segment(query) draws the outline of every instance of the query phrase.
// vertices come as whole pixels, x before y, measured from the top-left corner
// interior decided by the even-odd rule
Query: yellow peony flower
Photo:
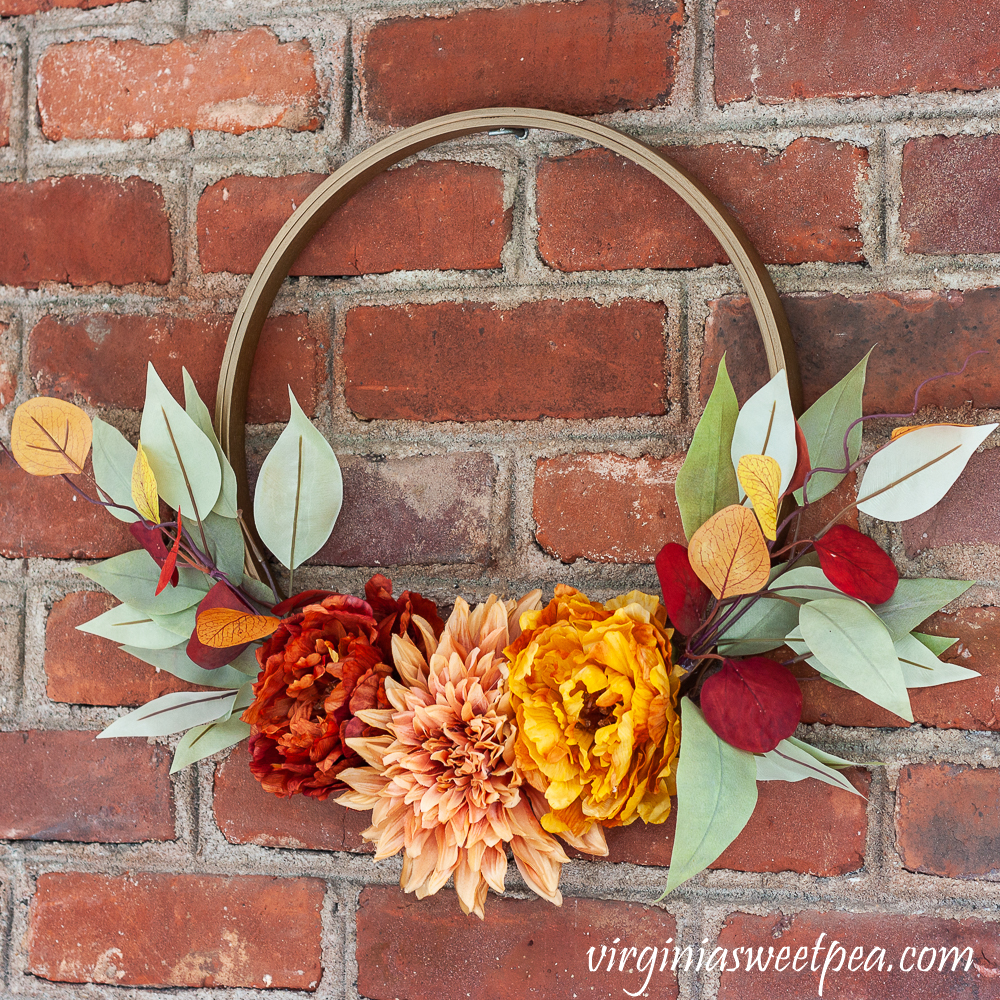
[[[605,827],[627,825],[641,817],[647,823],[663,823],[669,814],[671,795],[676,793],[676,762],[680,741],[680,720],[676,708],[682,670],[671,665],[671,629],[665,628],[665,610],[656,598],[636,590],[604,604],[594,603],[571,587],[560,585],[547,607],[521,615],[522,635],[504,650],[510,662],[508,683],[517,721],[516,760],[528,783],[543,796],[549,810],[541,817],[542,828],[571,842],[597,834],[595,823]]]

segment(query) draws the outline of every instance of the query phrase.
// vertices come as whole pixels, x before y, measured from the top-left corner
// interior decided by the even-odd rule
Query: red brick
[[[77,591],[66,596],[53,605],[46,624],[45,669],[47,680],[47,695],[51,701],[74,704],[117,706],[138,706],[164,694],[185,690],[210,690],[183,681],[124,652],[112,641],[77,630],[76,626],[100,615],[120,603],[108,594],[98,591]]]
[[[661,303],[624,300],[605,307],[589,300],[543,300],[508,309],[469,301],[393,307],[358,307],[347,312],[344,354],[347,404],[362,418],[469,421],[494,419],[533,420],[541,416],[584,418],[665,413],[663,369],[665,306]]]
[[[0,0],[0,16],[20,16],[64,8],[89,9],[106,6],[120,2],[128,2],[128,0]]]
[[[20,346],[16,335],[7,324],[0,323],[0,409],[11,403],[14,399],[17,389],[17,375],[19,350]]]
[[[865,412],[910,413],[916,387],[929,376],[960,369],[967,355],[982,348],[991,354],[971,359],[965,377],[945,377],[923,388],[919,405],[959,408],[969,402],[976,408],[1000,408],[1000,367],[995,363],[997,311],[1000,307],[1000,289],[985,288],[969,291],[880,292],[850,295],[787,296],[782,299],[798,350],[807,407],[830,388],[874,346],[868,366],[865,400]],[[728,297],[710,302],[700,380],[700,395],[703,404],[712,390],[719,358],[727,350],[727,366],[741,402],[769,379],[759,330],[746,297]]]
[[[0,184],[0,230],[6,235],[0,246],[0,283],[35,288],[44,281],[86,286],[106,282],[116,286],[139,282],[168,283],[173,272],[169,222],[160,187],[137,177],[70,176],[33,182]]]
[[[902,172],[903,198],[899,219],[908,252],[924,254],[1000,253],[1000,204],[994,194],[1000,184],[1000,137],[933,136],[909,141],[904,145]]]
[[[149,138],[169,129],[210,130],[240,134],[262,128],[281,127],[297,131],[318,129],[322,121],[317,111],[320,96],[311,47],[305,39],[282,44],[268,28],[256,27],[243,32],[204,33],[165,44],[147,45],[139,41],[102,38],[50,46],[40,60],[38,70],[38,107],[44,135],[51,140],[107,138],[119,140]]]
[[[9,146],[10,134],[9,128],[11,105],[11,92],[13,85],[11,60],[0,56],[0,146]],[[0,14],[3,10],[2,2],[0,3]]]
[[[645,170],[605,150],[589,150],[542,162],[538,172],[539,249],[545,262],[563,271],[633,268],[689,268],[729,262],[721,246],[698,216],[673,192]],[[859,225],[861,212],[857,188],[867,172],[867,151],[854,146],[821,139],[799,138],[776,156],[764,149],[733,144],[715,144],[698,147],[665,147],[660,149],[703,183],[733,211],[766,262],[791,264],[807,261],[856,261],[864,259]]]
[[[216,769],[214,785],[213,806],[216,822],[228,841],[235,844],[255,844],[268,847],[373,853],[375,847],[362,839],[361,832],[371,824],[371,813],[349,810],[334,803],[332,799],[322,802],[301,794],[284,799],[265,791],[249,771],[249,754],[245,745],[240,743]]]
[[[995,9],[988,0],[929,5],[882,0],[819,0],[803,5],[797,0],[722,0],[715,9],[715,91],[718,104],[755,98],[766,104],[816,97],[858,97],[955,90],[976,91],[1000,86],[1000,44],[995,31]]]
[[[806,538],[818,533],[849,504],[855,500],[857,495],[857,473],[853,472],[844,477],[840,484],[829,493],[804,508],[799,527],[799,537]],[[860,531],[858,508],[853,508],[840,518],[839,522]]]
[[[214,411],[219,372],[232,317],[218,315],[194,317],[118,315],[105,313],[63,319],[46,315],[32,330],[29,341],[29,364],[38,392],[70,399],[78,396],[95,405],[141,410],[144,401],[146,361],[151,360],[170,391],[183,400],[182,366],[188,369],[209,409]],[[289,413],[288,388],[290,384],[305,413],[312,415],[326,391],[327,342],[317,340],[305,314],[272,317],[266,322],[252,371],[248,403],[248,420],[253,423],[286,421]]]
[[[222,986],[314,990],[321,977],[321,913],[325,885],[320,879],[137,873],[121,877],[76,873],[50,873],[39,876],[30,912],[29,972],[59,982],[97,982],[120,986],[185,987]]]
[[[96,739],[97,732],[30,731],[0,733],[0,770],[5,776],[5,793],[0,798],[0,838],[24,840],[127,843],[173,840],[175,836],[169,769],[172,754],[163,746],[149,745],[145,739]]]
[[[818,995],[855,1000],[909,1000],[934,997],[952,1000],[995,1000],[1000,994],[994,971],[1000,966],[1000,944],[995,923],[975,920],[952,920],[906,914],[801,911],[793,914],[772,913],[765,915],[730,913],[716,943],[730,955],[716,954],[714,968],[734,969],[734,949],[739,949],[740,971],[722,971],[718,1000],[797,1000]],[[763,949],[763,959],[771,967],[765,972],[747,970],[747,948]],[[916,965],[923,948],[936,949],[933,971],[921,972]],[[964,972],[968,952],[954,973],[951,960],[969,946],[974,960]],[[943,971],[938,971],[942,957],[952,946],[956,948]],[[878,970],[879,948],[885,949],[882,971]],[[854,960],[855,972],[850,970],[855,949],[860,949],[860,960]],[[829,957],[829,963],[820,994],[821,975]],[[792,964],[802,949],[798,972]],[[875,949],[867,973],[863,965]],[[931,952],[925,952],[923,960],[925,967]],[[772,958],[782,964],[778,971]]]
[[[911,871],[955,878],[973,878],[1000,874],[1000,806],[997,801],[1000,790],[1000,769],[950,764],[907,765],[900,772],[897,792],[896,823],[897,846],[904,866]]]
[[[608,0],[586,0],[580,3],[526,4],[509,8],[466,11],[446,17],[401,17],[378,22],[361,37],[359,52],[362,109],[369,120],[403,127],[442,114],[483,107],[537,107],[579,115],[657,107],[669,103],[683,17],[682,0],[666,0],[652,5],[633,1],[621,5]]]
[[[569,1000],[573,997],[620,998],[623,990],[640,991],[647,974],[636,970],[636,960],[646,970],[651,954],[642,955],[644,946],[663,949],[677,934],[674,917],[661,909],[607,900],[567,898],[559,908],[541,899],[519,900],[488,895],[485,921],[463,916],[451,886],[422,901],[395,888],[369,887],[361,892],[357,914],[358,993],[372,1000],[467,1000],[470,993],[477,998],[503,997],[512,1000]],[[652,996],[672,1000],[678,996],[676,978],[669,965],[660,973],[658,949],[651,980]],[[600,964],[606,950],[610,961],[612,946],[626,962],[621,972],[617,961],[612,972]],[[588,951],[594,947],[593,962],[598,971],[591,972]]]
[[[342,566],[378,566],[470,563],[483,564],[489,561],[492,503],[497,473],[495,460],[488,454],[459,452],[441,455],[375,460],[359,456],[340,456],[344,480],[344,505],[332,536],[311,561]]]
[[[648,458],[632,459],[611,453],[568,455],[536,462],[533,511],[536,524],[536,539],[547,553],[569,564],[580,558],[595,562],[650,563],[667,541],[687,544],[674,495],[674,483],[685,456],[677,455],[664,459]]]
[[[26,475],[6,457],[0,460],[0,556],[7,558],[27,558],[38,557],[83,559],[108,557],[137,546],[124,524],[78,495],[60,477],[42,478]],[[92,474],[89,458],[84,475],[76,479],[82,486]]]
[[[424,163],[378,175],[335,213],[303,251],[291,269],[292,275],[351,275],[420,269],[459,270],[501,267],[500,254],[511,230],[511,212],[503,207],[504,182],[501,172],[491,167],[445,161]],[[252,274],[270,243],[290,215],[327,175],[302,174],[275,178],[234,175],[207,188],[198,204],[199,250],[203,271]]]

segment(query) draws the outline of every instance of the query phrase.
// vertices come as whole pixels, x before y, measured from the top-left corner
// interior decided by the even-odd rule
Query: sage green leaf
[[[754,754],[734,748],[720,739],[706,723],[700,710],[686,697],[681,701],[682,730],[683,734],[677,770],[677,821],[665,895],[715,861],[743,829],[753,812],[757,801],[756,763]]]
[[[180,640],[177,634],[160,626],[150,615],[126,604],[122,604],[87,622],[77,626],[78,630],[106,638],[116,643],[139,647],[146,649],[163,649],[177,645]]]
[[[131,491],[132,468],[136,457],[136,450],[121,433],[118,429],[98,418],[92,420],[93,427],[92,458],[95,480],[105,499],[134,508]],[[112,516],[126,523],[132,523],[139,520],[138,516],[115,506],[105,508]]]
[[[186,640],[190,637],[196,626],[197,604],[188,608],[169,615],[150,615],[154,622],[164,629],[182,637]]]
[[[785,738],[773,750],[761,755],[756,755],[757,781],[780,780],[794,782],[811,777],[864,798],[865,797],[844,775],[793,743]],[[852,766],[849,761],[846,766]]]
[[[342,506],[343,488],[340,466],[330,445],[304,414],[289,387],[291,414],[289,422],[262,465],[254,499],[254,519],[261,539],[284,566],[292,570],[318,551],[329,538]]]
[[[246,680],[239,688],[233,704],[230,708],[228,717],[234,716],[241,712],[252,704],[255,697],[252,689],[254,681],[250,680]]]
[[[229,665],[229,666],[256,680],[261,670],[261,667],[257,659],[256,652],[260,646],[252,645],[238,655]]]
[[[168,586],[156,597],[155,592],[160,573],[160,567],[144,548],[128,551],[98,564],[79,568],[80,573],[96,582],[119,600],[142,611],[160,616],[173,614],[200,602],[208,591],[208,579],[204,574],[187,567],[180,568],[177,587]]]
[[[225,573],[229,581],[236,586],[240,586],[243,579],[244,551],[244,542],[242,529],[238,521],[212,512],[202,522],[209,545],[209,554],[217,567]],[[199,548],[203,547],[197,522],[182,513],[182,522]]]
[[[142,415],[140,438],[156,480],[160,495],[171,508],[193,515],[192,498],[202,519],[212,510],[219,496],[222,479],[222,472],[213,444],[169,393],[150,363],[148,367],[146,399]]]
[[[918,578],[914,579],[900,579],[893,595],[888,601],[876,606],[874,610],[883,622],[894,640],[902,639],[931,615],[954,600],[972,586],[973,581],[950,580],[937,578]]]
[[[222,473],[222,480],[219,496],[213,508],[214,513],[226,518],[233,519],[237,518],[237,485],[234,471],[224,453],[215,431],[208,408],[202,400],[193,381],[186,368],[182,368],[185,397],[185,410],[198,427],[213,444]]]
[[[251,726],[237,718],[231,718],[225,721],[209,723],[190,729],[180,741],[175,751],[170,773],[173,774],[194,763],[237,744],[250,735]]]
[[[822,666],[823,673],[829,674],[863,696],[908,721],[913,719],[902,671],[890,634],[878,616],[864,603],[844,598],[829,598],[810,602],[800,607],[799,626],[804,642]]]
[[[738,480],[730,455],[731,443],[739,409],[737,398],[723,357],[719,365],[713,390],[696,428],[692,443],[675,483],[675,495],[687,539],[713,515],[725,507],[738,502]]]
[[[909,633],[924,645],[936,656],[940,656],[959,640],[955,638],[944,637],[916,632]]]
[[[964,667],[939,660],[929,648],[913,635],[909,635],[895,642],[895,649],[901,665],[907,688],[927,687],[969,679],[980,676],[978,672]]]
[[[278,602],[269,585],[248,575],[245,575],[241,586],[254,600],[269,609]]]
[[[788,738],[788,742],[807,753],[817,760],[833,768],[882,766],[882,762],[872,761],[855,762],[830,753],[793,736]]]
[[[194,684],[218,688],[239,689],[246,681],[246,673],[230,665],[210,670],[202,668],[196,664],[187,656],[185,643],[171,648],[156,650],[144,649],[127,645],[120,646],[127,653],[159,669],[165,670],[181,679]]]
[[[814,403],[799,419],[799,424],[806,438],[811,468],[843,468],[857,460],[862,442],[862,426],[859,422],[847,435],[849,462],[845,461],[844,440],[848,427],[862,416],[862,405],[869,351],[852,370]],[[843,474],[820,472],[808,478],[807,499],[812,503],[832,491],[844,478]],[[797,502],[803,505],[803,489],[798,489],[794,495]]]
[[[872,456],[868,463],[858,491],[858,509],[868,515],[888,521],[903,521],[911,519],[927,511],[943,498],[962,472],[975,450],[999,424],[992,423],[973,426],[942,424],[921,426],[898,437]]]
[[[219,692],[176,692],[161,696],[117,720],[100,733],[97,738],[165,736],[228,716],[237,696],[237,690],[226,690]]]
[[[733,469],[738,468],[739,460],[745,455],[766,455],[776,460],[781,470],[779,494],[784,493],[791,481],[797,463],[798,451],[795,430],[795,421],[788,390],[786,372],[782,368],[768,383],[750,397],[741,409],[733,432],[731,458]],[[738,494],[741,499],[746,494],[740,485]]]

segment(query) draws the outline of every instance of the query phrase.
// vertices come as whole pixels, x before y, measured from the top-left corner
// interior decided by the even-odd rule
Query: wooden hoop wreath
[[[263,325],[279,289],[296,258],[336,209],[375,176],[404,159],[435,144],[470,134],[501,129],[541,129],[565,133],[600,145],[644,168],[672,189],[699,215],[722,245],[742,279],[759,325],[771,376],[784,367],[795,413],[802,412],[802,394],[796,354],[785,314],[767,270],[740,225],[717,197],[676,163],[641,142],[602,124],[557,112],[520,108],[494,108],[468,111],[435,118],[393,134],[347,162],[311,193],[283,226],[262,257],[243,296],[231,328],[224,355],[216,402],[215,427],[223,449],[234,469],[238,488],[238,500],[247,528],[253,533],[252,508],[248,485],[245,446],[245,419],[249,377]]]

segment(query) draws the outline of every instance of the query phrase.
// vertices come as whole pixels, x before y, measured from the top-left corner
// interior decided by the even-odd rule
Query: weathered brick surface
[[[183,401],[182,367],[187,367],[209,409],[214,412],[219,372],[232,317],[214,315],[195,317],[121,315],[110,313],[61,318],[46,315],[29,334],[29,365],[38,392],[73,400],[76,395],[95,405],[141,410],[145,399],[145,364],[151,360],[170,391]],[[305,314],[271,317],[265,324],[251,376],[248,403],[248,419],[252,424],[287,420],[289,411],[288,385],[307,414],[313,414],[326,389],[326,341],[317,340]]]
[[[101,38],[52,46],[43,54],[38,67],[38,106],[43,133],[50,140],[107,138],[119,140],[149,138],[171,128],[215,130],[239,134],[262,128],[281,127],[299,131],[318,128],[322,121],[317,110],[320,94],[311,47],[306,40],[281,43],[269,29],[256,27],[243,32],[204,33],[162,45],[148,45],[138,41]]]
[[[1000,183],[1000,137],[933,136],[912,140],[904,145],[902,171],[903,193],[900,221],[907,250],[913,254],[1000,253],[1000,204],[992,194]]]
[[[291,269],[292,275],[350,275],[421,269],[462,270],[500,267],[500,254],[511,228],[511,213],[503,207],[503,174],[492,167],[446,161],[424,163],[379,175],[338,210],[306,247]],[[284,222],[327,175],[301,174],[274,178],[232,176],[206,188],[198,205],[199,254],[203,270],[251,274]]]
[[[663,366],[665,307],[660,303],[625,300],[603,307],[590,300],[540,300],[509,309],[473,302],[355,308],[348,313],[344,354],[347,404],[362,418],[475,421],[492,419],[531,420],[543,416],[586,418],[664,413]]]
[[[818,995],[822,978],[823,997],[850,997],[854,1000],[910,1000],[914,997],[947,997],[956,1000],[984,1000],[1000,996],[1000,989],[992,973],[1000,963],[1000,946],[995,923],[976,920],[953,920],[873,913],[816,912],[807,910],[792,914],[772,913],[764,915],[730,913],[716,943],[729,954],[716,953],[714,968],[724,965],[718,995],[723,1000],[783,1000]],[[971,946],[973,959],[966,972],[967,952],[953,971],[955,956]],[[764,973],[755,966],[758,948],[768,966]],[[747,948],[753,949],[755,968],[748,972]],[[741,949],[739,971],[734,970],[735,949]],[[944,958],[950,948],[957,949]]]
[[[912,871],[957,878],[1000,875],[1000,807],[997,802],[1000,789],[1000,773],[997,769],[947,764],[906,765],[900,772],[896,800],[896,829],[897,847],[904,866]]]
[[[331,538],[313,558],[313,562],[346,566],[378,566],[445,563],[486,563],[489,557],[491,508],[498,468],[492,456],[473,452],[460,452],[441,455],[378,460],[357,456],[341,456],[344,481],[344,505]]]
[[[265,791],[249,770],[249,753],[245,744],[239,744],[215,770],[213,806],[216,823],[228,841],[235,844],[254,844],[270,847],[372,853],[375,847],[362,839],[361,832],[371,824],[371,813],[345,809],[330,799],[323,803],[302,794],[283,799]]]
[[[10,139],[10,129],[11,93],[13,85],[11,59],[0,56],[0,146],[8,146]]]
[[[83,10],[106,6],[119,2],[129,2],[129,0],[0,0],[0,16],[15,16],[31,14],[62,8],[75,8]]]
[[[715,9],[715,94],[720,104],[754,98],[765,103],[779,103],[803,98],[879,96],[949,90],[976,91],[1000,86],[1000,45],[994,29],[995,10],[988,0],[927,6],[890,0],[819,0],[804,6],[795,0],[722,0]]]
[[[160,186],[133,176],[123,179],[89,175],[45,179],[31,183],[0,183],[0,231],[5,234],[0,247],[0,283],[35,288],[42,282],[58,282],[84,286],[107,282],[115,286],[147,281],[165,285],[173,273],[169,223]]]
[[[688,268],[728,262],[726,253],[707,227],[680,197],[643,169],[605,150],[589,150],[541,163],[538,176],[539,249],[547,264],[565,271],[626,268]],[[867,152],[853,145],[801,137],[776,156],[764,149],[734,144],[712,144],[699,147],[662,147],[661,151],[700,180],[733,211],[766,263],[863,260],[858,185],[867,172]]]
[[[97,732],[30,731],[0,733],[0,769],[5,775],[5,792],[0,798],[0,839],[129,843],[154,840],[172,840],[175,835],[169,770],[171,754],[165,747],[150,745],[144,739],[96,739]]]
[[[374,24],[358,44],[362,108],[368,119],[402,127],[445,113],[484,107],[538,107],[579,115],[655,107],[670,103],[683,9],[681,0],[668,0],[655,4],[616,4],[609,0],[586,0],[578,4],[559,3],[525,4],[504,9],[463,11],[447,17],[394,18]]]
[[[799,536],[805,538],[818,534],[832,519],[843,511],[857,497],[857,472],[852,472],[844,477],[840,484],[829,493],[814,502],[809,503],[803,510],[799,524]],[[858,508],[853,508],[841,516],[839,522],[860,531]]]
[[[644,457],[637,460],[614,454],[578,454],[537,461],[534,494],[535,537],[546,552],[568,563],[581,558],[595,562],[650,563],[666,542],[686,542],[674,494],[674,483],[685,456],[679,455],[663,459]]]
[[[164,694],[184,690],[208,690],[187,683],[124,652],[112,641],[77,630],[76,626],[102,614],[120,602],[102,591],[76,591],[54,603],[47,620],[44,664],[47,681],[46,694],[52,701],[75,704],[118,706],[138,706]]]
[[[807,406],[844,376],[872,348],[865,397],[865,412],[910,413],[916,388],[927,376],[959,370],[967,356],[977,350],[987,350],[987,355],[973,358],[964,377],[945,377],[926,386],[920,396],[920,406],[961,407],[970,401],[977,408],[1000,407],[1000,366],[996,365],[995,316],[1000,304],[1000,289],[986,288],[969,291],[877,292],[853,295],[786,296],[782,298],[797,347]],[[727,351],[727,366],[741,402],[767,381],[767,368],[758,329],[746,297],[728,297],[711,302],[705,333],[705,349],[701,369],[700,393],[703,404],[711,391],[720,357]]]
[[[540,899],[525,901],[497,897],[491,892],[487,901],[485,922],[463,916],[451,887],[420,901],[396,888],[368,887],[361,892],[357,917],[358,992],[370,1000],[467,1000],[468,995],[523,1000],[539,997],[570,1000],[573,996],[599,998],[621,997],[623,989],[640,992],[646,974],[635,967],[648,968],[650,955],[639,955],[645,945],[661,947],[677,936],[674,917],[661,909],[607,900],[567,898],[559,909]],[[659,973],[659,951],[651,980],[657,997],[672,1000],[677,996],[676,976],[669,967]],[[614,939],[619,960],[630,947],[623,970],[615,960],[612,973],[607,971]]]
[[[17,361],[20,345],[17,337],[7,324],[0,323],[0,409],[13,401],[17,388]]]
[[[39,876],[30,912],[29,972],[58,982],[93,982],[127,986],[178,987],[242,986],[314,990],[321,976],[321,919],[324,885],[319,879],[252,876],[221,877],[178,874],[134,873],[121,877],[76,873],[50,873]]]

